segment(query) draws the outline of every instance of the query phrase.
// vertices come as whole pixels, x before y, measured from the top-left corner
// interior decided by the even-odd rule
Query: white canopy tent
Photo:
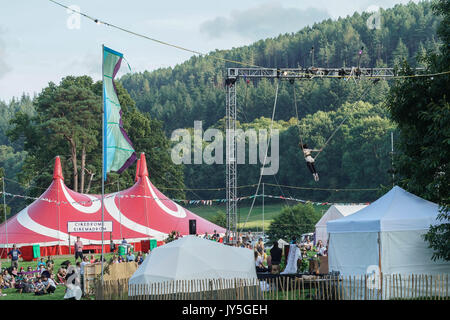
[[[328,252],[329,258],[329,271],[339,271],[341,275],[356,275],[365,274],[370,266],[378,266],[383,274],[440,274],[450,272],[450,263],[442,260],[435,261],[431,260],[432,251],[422,237],[427,231],[430,225],[436,224],[439,211],[438,205],[411,194],[400,187],[396,186],[386,194],[370,205],[351,215],[327,223],[327,230],[330,236]]]
[[[326,245],[328,240],[327,225],[328,221],[336,220],[341,218],[352,214],[366,207],[368,205],[332,205],[325,213],[315,226],[315,238],[316,244],[320,240],[322,240],[323,244]]]
[[[184,237],[159,247],[155,248],[139,267],[129,280],[129,285],[140,284],[152,284],[175,280],[219,279],[242,279],[253,281],[257,279],[254,256],[253,251],[246,248],[240,248],[223,245],[224,244],[194,236],[186,236]]]

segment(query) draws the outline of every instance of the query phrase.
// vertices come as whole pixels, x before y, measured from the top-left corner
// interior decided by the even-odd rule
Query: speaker
[[[196,235],[197,231],[196,233],[196,220],[194,219],[190,219],[189,222],[189,234],[192,235]]]

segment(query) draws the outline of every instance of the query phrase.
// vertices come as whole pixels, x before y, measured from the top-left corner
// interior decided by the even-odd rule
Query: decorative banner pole
[[[122,112],[114,81],[113,81],[120,67],[123,58],[123,54],[102,45],[102,74],[103,86],[102,95],[103,99],[102,114],[102,194],[101,198],[102,218],[102,272],[101,274],[103,283],[104,235],[104,183],[106,180],[108,172],[114,171],[120,174],[134,162],[137,158],[134,148],[123,127]]]
[[[2,177],[3,185],[3,189],[2,187],[3,193],[3,198],[4,216],[5,229],[6,239],[6,252],[8,252],[8,245],[9,247],[8,238],[7,221],[6,201],[5,198],[6,198],[5,191],[5,176]]]
[[[101,216],[102,220],[101,231],[101,282],[103,287],[104,279],[104,247],[104,234],[103,230],[104,222],[104,182],[106,178],[105,169],[105,133],[106,135],[105,128],[106,128],[105,123],[105,83],[104,76],[105,78],[104,69],[104,58],[105,54],[104,49],[104,45],[102,45],[102,81],[103,85],[102,92],[102,171],[101,202]]]

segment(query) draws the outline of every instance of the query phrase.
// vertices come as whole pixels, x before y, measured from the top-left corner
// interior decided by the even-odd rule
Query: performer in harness
[[[300,143],[305,159],[307,166],[310,171],[313,175],[314,179],[316,182],[319,181],[319,177],[314,165],[315,161],[313,157],[311,155],[312,152],[321,152],[322,149],[318,150],[313,149],[309,149],[307,144],[302,144]]]

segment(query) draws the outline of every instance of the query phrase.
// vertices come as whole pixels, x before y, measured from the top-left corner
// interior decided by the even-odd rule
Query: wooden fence
[[[323,277],[307,276],[300,277],[292,275],[262,280],[225,279],[172,281],[156,283],[149,285],[136,285],[128,284],[128,279],[105,281],[103,286],[97,280],[94,290],[96,299],[101,300],[125,299],[136,300],[381,300],[410,299],[421,300],[425,299],[440,300],[449,300],[449,274],[439,275],[383,275],[376,277],[367,275],[357,276],[327,276]]]
[[[123,283],[124,281],[132,276],[137,269],[138,265],[134,262],[126,262],[128,263],[105,264],[104,269],[104,283],[109,283],[112,289],[120,285],[115,281],[120,280],[119,283]],[[100,279],[101,271],[101,263],[94,264],[85,265],[84,274],[84,291],[89,295],[97,293],[97,287],[96,280]],[[126,288],[125,292],[129,291]]]

